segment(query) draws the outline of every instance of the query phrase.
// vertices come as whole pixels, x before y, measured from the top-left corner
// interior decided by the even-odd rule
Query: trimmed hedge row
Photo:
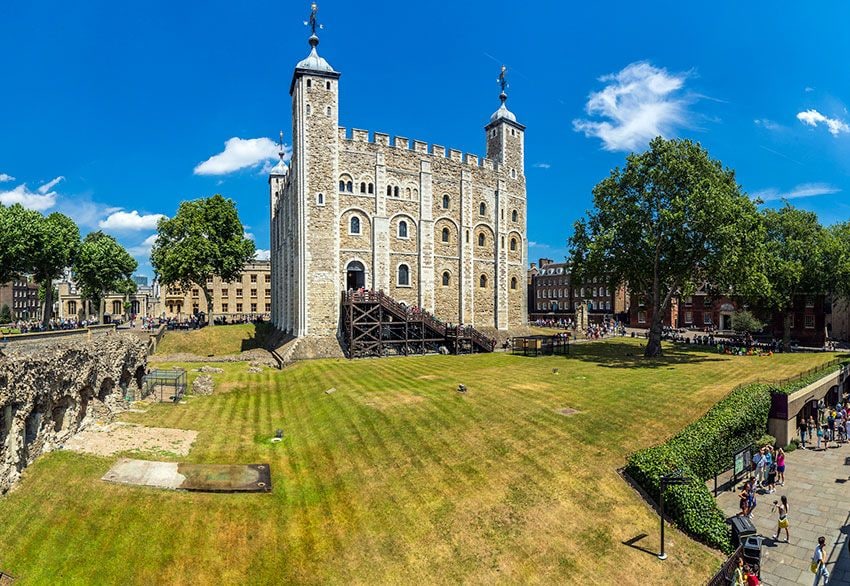
[[[844,358],[839,364],[835,364],[829,367],[818,370],[782,386],[773,386],[772,390],[777,393],[786,394],[791,394],[846,366],[850,360]]]
[[[771,404],[770,386],[762,384],[753,384],[735,390],[709,410],[705,415],[663,444],[631,454],[625,470],[654,500],[659,501],[660,477],[679,468],[690,481],[687,485],[669,487],[665,492],[665,510],[679,527],[700,541],[728,553],[732,551],[730,528],[705,483],[712,476],[729,468],[734,452],[753,443],[764,433]]]

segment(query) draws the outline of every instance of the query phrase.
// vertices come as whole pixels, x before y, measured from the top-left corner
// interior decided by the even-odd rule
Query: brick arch
[[[461,231],[456,221],[449,217],[444,216],[435,220],[434,225],[434,246],[435,254],[446,256],[459,256]],[[448,243],[442,241],[442,235],[443,229],[449,229],[449,239]]]
[[[512,230],[507,234],[506,245],[507,254],[509,261],[517,262],[521,262],[523,257],[523,250],[524,242],[522,236],[518,231]],[[511,239],[516,239],[516,250],[511,250]]]
[[[473,248],[473,257],[477,259],[485,259],[489,260],[495,258],[495,251],[496,237],[495,233],[489,224],[483,223],[479,223],[472,229],[472,240],[471,244]],[[484,247],[479,245],[481,233],[485,235]]]
[[[371,215],[362,208],[351,206],[340,213],[339,230],[341,241],[341,248],[365,248],[371,246],[372,230]],[[360,235],[349,234],[350,220],[353,214],[360,218]]]
[[[418,251],[418,236],[419,225],[412,215],[404,212],[399,212],[390,217],[389,222],[389,239],[391,252],[398,252],[413,253]],[[398,238],[398,225],[402,220],[407,222],[407,238]]]

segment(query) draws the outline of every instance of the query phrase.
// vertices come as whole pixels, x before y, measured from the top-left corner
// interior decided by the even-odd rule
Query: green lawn
[[[166,332],[157,349],[157,354],[163,354],[190,353],[202,356],[213,355],[218,356],[238,353],[242,351],[263,347],[271,331],[268,324],[257,324],[251,323],[219,326],[207,326],[201,329],[192,331],[180,331],[176,330]]]
[[[352,361],[328,360],[299,363],[285,370],[248,374],[244,363],[224,364],[225,372],[214,376],[225,393],[190,399],[186,405],[158,404],[145,413],[127,414],[126,419],[144,424],[200,430],[199,438],[187,461],[201,463],[270,463],[273,474],[273,493],[250,495],[180,493],[112,485],[99,481],[114,460],[56,452],[39,459],[26,473],[20,488],[0,500],[0,567],[28,584],[126,584],[447,583],[702,584],[721,558],[675,531],[668,532],[666,563],[656,560],[658,518],[616,474],[629,452],[663,440],[699,416],[734,385],[760,376],[785,377],[833,358],[833,354],[797,354],[768,357],[734,357],[669,349],[666,358],[651,363],[628,355],[639,353],[638,340],[575,345],[573,357],[526,358],[507,355],[439,356]],[[280,445],[267,442],[277,427],[286,430]],[[567,406],[581,411],[567,418],[556,411]],[[636,544],[649,552],[622,543],[646,533]],[[470,390],[464,396],[455,390],[460,382]]]

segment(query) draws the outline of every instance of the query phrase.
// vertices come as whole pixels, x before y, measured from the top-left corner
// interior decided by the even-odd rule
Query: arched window
[[[308,116],[311,115],[311,106],[312,105],[308,104],[306,106],[306,113]]]
[[[326,116],[330,117],[332,113],[331,106],[327,106],[326,111]]]
[[[517,280],[516,276],[511,278],[510,287],[513,291],[514,290],[517,288]]]
[[[331,83],[330,81],[326,81],[326,90],[331,90]]]
[[[324,205],[324,197],[322,193],[318,193],[317,196],[317,205]]]
[[[361,229],[360,222],[360,218],[356,216],[352,216],[350,220],[350,230],[349,230],[351,234],[360,234]]]
[[[346,184],[346,191],[349,193],[353,193],[353,183],[352,181],[348,181]]]
[[[517,249],[517,242],[515,238],[511,238],[510,243],[510,250],[512,251],[516,251]]]
[[[486,206],[484,202],[480,203],[479,210],[480,215],[484,216],[486,213]]]
[[[517,222],[518,220],[518,214],[517,210],[514,210],[513,209],[511,218],[513,222]]]
[[[450,200],[449,196],[445,193],[442,197],[442,207],[443,209],[447,209],[449,208]]]
[[[368,194],[373,194],[374,192],[374,184],[372,183],[368,183]]]
[[[405,191],[405,194],[408,199],[411,197],[411,190],[408,186]]]
[[[487,286],[487,276],[483,274],[481,274],[479,280],[479,287],[482,288],[486,288]]]
[[[122,310],[122,306],[121,302],[116,300],[117,301],[113,301],[112,313],[115,315],[121,314]]]
[[[485,246],[486,240],[484,233],[479,233],[478,238],[478,245],[481,246]]]
[[[344,192],[345,190],[345,181],[341,180],[339,182],[339,190],[340,192]]]
[[[447,244],[450,240],[450,232],[448,228],[444,227],[442,230],[442,242]]]
[[[392,196],[392,186],[388,185],[387,188],[387,196],[390,197]]]
[[[413,197],[414,199],[418,199],[419,195],[419,192],[417,188],[414,188],[413,191]]]
[[[450,272],[446,271],[442,273],[442,285],[445,286],[449,286],[450,284]]]
[[[308,89],[311,88],[312,84],[312,80],[311,79],[307,79],[306,85]]]
[[[361,182],[360,185],[360,193],[366,194],[366,184],[365,182]]]
[[[394,186],[393,191],[393,196],[397,198],[399,197],[399,188],[398,186]]]
[[[405,264],[401,264],[398,268],[398,275],[397,284],[401,286],[409,286],[410,284],[409,267]]]
[[[408,238],[408,226],[406,221],[401,220],[398,225],[398,238]]]

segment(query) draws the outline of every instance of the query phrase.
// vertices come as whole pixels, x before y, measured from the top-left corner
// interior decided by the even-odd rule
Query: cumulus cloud
[[[535,168],[543,169],[547,169],[551,168],[551,164],[544,162],[534,163],[533,166]]]
[[[814,88],[809,86],[806,86],[804,89],[805,92],[810,92],[814,91]]]
[[[110,230],[128,231],[135,230],[148,230],[155,229],[159,220],[165,217],[163,214],[152,214],[140,215],[138,211],[134,210],[129,212],[121,211],[113,211],[105,220],[101,220],[98,225],[101,229]]]
[[[816,127],[820,124],[825,124],[829,132],[834,136],[843,133],[850,132],[850,126],[842,120],[837,118],[829,118],[813,108],[805,111],[799,112],[796,116],[802,123],[809,126]]]
[[[65,179],[63,176],[59,176],[48,182],[38,187],[38,193],[44,195],[51,191],[57,184]]]
[[[15,177],[12,176],[5,173],[0,173],[0,182],[5,182],[14,181]]]
[[[656,136],[670,136],[680,127],[687,125],[688,117],[687,105],[693,98],[682,94],[687,74],[672,74],[663,68],[658,68],[647,62],[640,61],[630,64],[617,73],[604,76],[598,79],[607,85],[601,90],[590,94],[585,109],[588,116],[601,118],[603,120],[573,119],[573,130],[601,139],[604,150],[613,151],[630,151],[644,146]]]
[[[270,259],[270,250],[262,249],[257,249],[255,253],[255,260],[266,261]]]
[[[57,193],[52,191],[41,192],[40,187],[36,193],[29,190],[25,184],[22,184],[9,191],[4,191],[0,190],[0,203],[7,206],[20,203],[23,207],[41,212],[52,208],[56,203]]]
[[[152,234],[146,238],[143,242],[135,246],[128,248],[128,251],[132,256],[147,259],[150,255],[152,247],[156,243],[157,234]]]
[[[777,130],[781,128],[781,125],[769,119],[765,118],[759,119],[754,119],[754,124],[758,126],[762,127],[768,130]]]
[[[273,141],[265,137],[249,139],[243,139],[236,136],[225,141],[225,150],[198,164],[194,169],[195,175],[225,175],[243,169],[257,166],[265,162],[278,158],[279,146]],[[284,160],[288,161],[291,154],[291,148],[285,146],[284,153]]]
[[[774,188],[764,190],[753,194],[753,198],[759,198],[764,201],[771,201],[787,199],[794,199],[839,193],[841,189],[826,183],[805,183],[796,186],[791,191],[783,192]]]

